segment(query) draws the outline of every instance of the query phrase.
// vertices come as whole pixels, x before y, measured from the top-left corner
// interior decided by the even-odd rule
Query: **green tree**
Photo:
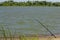
[[[32,6],[32,2],[31,1],[27,1],[25,5],[28,6]]]
[[[37,1],[39,0],[35,1],[29,1],[29,0],[26,2],[15,2],[12,0],[10,0],[6,1],[8,0],[5,1],[1,3],[0,2],[0,6],[60,6],[60,2],[53,2],[55,3],[44,1]]]

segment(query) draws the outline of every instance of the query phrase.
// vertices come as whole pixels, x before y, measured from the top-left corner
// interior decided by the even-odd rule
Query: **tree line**
[[[3,1],[5,2],[0,2],[0,6],[60,6],[60,2],[53,2],[41,1],[30,1],[24,2],[20,2],[8,1]]]

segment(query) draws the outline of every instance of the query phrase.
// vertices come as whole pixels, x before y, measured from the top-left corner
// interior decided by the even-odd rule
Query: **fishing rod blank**
[[[43,26],[43,22],[42,24],[39,20],[35,19],[38,23],[42,25],[51,35],[52,36],[55,38],[57,37],[44,25]]]

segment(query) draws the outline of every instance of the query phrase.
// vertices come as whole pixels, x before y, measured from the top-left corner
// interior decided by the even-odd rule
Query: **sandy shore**
[[[60,40],[60,35],[56,35],[56,38],[55,38],[52,36],[45,36],[33,37],[27,37],[24,39],[20,39],[19,37],[13,38],[7,38],[7,40]],[[0,40],[4,40],[6,38],[0,38]]]
[[[41,36],[40,35],[39,40],[60,40],[60,35],[56,35],[56,38],[55,38],[52,36]]]

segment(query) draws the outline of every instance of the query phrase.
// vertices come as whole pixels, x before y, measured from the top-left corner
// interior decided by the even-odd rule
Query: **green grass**
[[[6,30],[4,24],[3,24],[1,25],[0,26],[1,29],[0,30],[2,33],[4,38],[2,39],[4,40],[8,40],[7,34],[8,35],[9,33],[10,38],[8,39],[12,40],[16,40],[12,37],[12,34],[8,27],[7,28]],[[37,37],[28,37],[23,34],[23,35],[18,37],[19,40],[38,40],[38,38],[36,34],[35,36]],[[15,32],[16,34],[16,31]]]
[[[20,40],[39,40],[39,38],[37,37],[30,37],[22,36],[21,35]]]
[[[7,40],[6,33],[5,28],[4,30],[4,25],[0,25],[0,26],[2,30],[1,31],[3,35],[5,40]]]

